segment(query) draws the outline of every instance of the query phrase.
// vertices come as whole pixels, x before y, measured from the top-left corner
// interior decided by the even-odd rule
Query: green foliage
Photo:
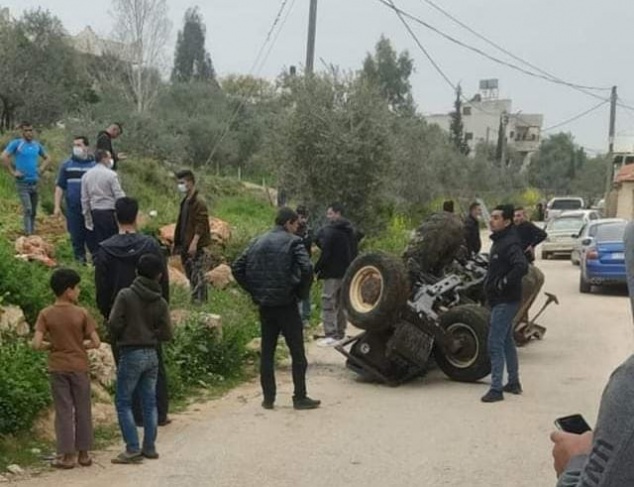
[[[34,419],[51,401],[51,397],[46,369],[46,359],[45,354],[35,352],[25,340],[15,338],[11,339],[5,337],[0,348],[0,435],[12,434],[29,429]]]
[[[587,157],[583,149],[575,144],[573,136],[568,133],[560,133],[550,136],[542,142],[538,153],[531,164],[529,171],[529,181],[534,186],[546,190],[547,193],[556,195],[569,194],[572,189],[572,183],[587,162]]]
[[[94,96],[85,65],[69,44],[63,26],[59,20],[47,11],[38,9],[26,11],[19,20],[12,22],[0,22],[0,101],[0,129],[12,128],[20,119],[26,119],[38,124],[50,124],[58,120],[73,107],[78,107],[93,100]]]
[[[388,226],[378,235],[362,242],[363,251],[379,251],[389,253],[399,257],[403,254],[411,237],[412,229],[417,226],[408,218],[401,216],[394,216],[391,220]]]
[[[183,29],[178,34],[174,65],[172,72],[172,82],[211,81],[215,79],[215,73],[210,55],[206,50],[205,46],[206,34],[206,28],[201,14],[197,6],[189,9],[185,13]]]
[[[462,89],[459,84],[456,91],[456,98],[454,106],[454,110],[451,114],[450,132],[449,136],[452,143],[460,153],[468,156],[470,152],[470,148],[465,138],[463,121],[462,118]]]
[[[342,80],[334,76],[322,76],[308,79],[289,79],[286,86],[288,96],[294,108],[278,119],[278,124],[275,128],[276,139],[269,139],[270,166],[277,168],[282,187],[298,198],[311,209],[313,214],[322,214],[328,204],[339,200],[346,207],[351,218],[366,230],[379,227],[382,223],[380,210],[385,201],[383,181],[391,167],[389,135],[390,112],[386,103],[372,86],[358,79],[350,78]]]
[[[34,324],[40,310],[52,303],[52,293],[49,289],[49,279],[50,271],[42,265],[37,263],[28,263],[15,258],[13,248],[2,238],[0,244],[0,290],[0,295],[4,295],[4,301],[21,307],[29,323]]]
[[[413,60],[407,51],[397,54],[390,41],[382,35],[376,46],[374,55],[368,54],[364,62],[361,77],[364,81],[376,87],[392,109],[397,112],[411,114],[415,111],[415,107],[411,90],[410,78],[414,68]]]

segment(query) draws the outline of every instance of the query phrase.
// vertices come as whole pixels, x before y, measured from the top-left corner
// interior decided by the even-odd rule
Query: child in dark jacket
[[[116,298],[109,320],[109,331],[118,344],[120,356],[117,372],[116,406],[120,428],[127,449],[114,459],[113,463],[137,463],[144,458],[157,459],[158,454],[155,446],[158,422],[156,402],[156,385],[158,373],[158,359],[157,348],[160,343],[171,340],[172,334],[168,304],[163,297],[160,282],[164,266],[162,260],[155,254],[146,254],[140,258],[137,267],[137,277],[130,287],[122,290]],[[143,447],[140,446],[136,426],[132,412],[132,396],[137,386],[141,396],[144,430]]]

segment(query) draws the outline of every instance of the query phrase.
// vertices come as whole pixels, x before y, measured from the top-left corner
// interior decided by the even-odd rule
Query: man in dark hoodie
[[[482,398],[483,402],[496,402],[504,399],[503,392],[521,395],[522,389],[519,378],[519,368],[516,348],[513,333],[513,319],[519,310],[522,293],[522,279],[528,269],[528,263],[521,247],[521,243],[513,224],[514,208],[510,205],[502,205],[495,208],[491,215],[490,225],[493,232],[491,238],[493,242],[490,254],[490,261],[484,289],[491,309],[491,317],[488,344],[492,370],[492,384],[490,389]],[[505,362],[507,367],[509,380],[506,386],[502,385]]]
[[[160,280],[165,268],[163,259],[153,253],[142,255],[137,264],[137,277],[129,288],[124,289],[118,294],[109,318],[108,326],[110,333],[118,343],[120,356],[117,370],[116,405],[119,424],[127,449],[114,459],[113,463],[129,464],[138,462],[144,458],[157,459],[156,444],[158,419],[156,399],[156,388],[159,371],[159,362],[157,350],[161,342],[166,342],[172,339],[172,333],[168,302],[163,298]],[[144,430],[143,447],[140,446],[137,430],[132,411],[132,397],[136,390],[140,391],[143,410],[143,424]]]
[[[321,346],[333,346],[345,336],[347,322],[344,311],[341,305],[341,289],[343,278],[348,268],[359,252],[356,234],[352,223],[343,217],[344,209],[341,204],[335,203],[328,208],[326,215],[329,223],[320,230],[315,240],[321,251],[321,255],[315,267],[315,272],[319,279],[324,280],[322,299],[322,318],[325,336],[317,345]]]
[[[275,368],[275,352],[280,333],[284,336],[292,357],[292,372],[294,387],[293,405],[295,409],[302,410],[314,409],[320,406],[320,401],[311,399],[307,396],[305,375],[307,366],[304,345],[303,328],[298,306],[298,301],[307,297],[313,277],[312,265],[301,239],[296,235],[298,224],[298,216],[291,208],[281,208],[278,212],[273,230],[256,239],[242,255],[235,261],[232,267],[234,276],[239,285],[248,292],[259,307],[261,323],[261,382],[264,398],[261,406],[266,409],[273,409],[276,396]]]
[[[118,168],[119,161],[123,161],[127,158],[126,154],[115,152],[112,141],[120,137],[123,133],[122,124],[116,122],[109,125],[107,129],[98,133],[97,137],[96,150],[100,150],[109,152],[113,159],[113,165],[112,169],[116,171]]]
[[[95,278],[97,301],[98,308],[105,319],[109,317],[116,297],[121,290],[130,287],[136,277],[136,268],[140,258],[146,254],[156,255],[163,263],[163,270],[161,274],[160,283],[163,298],[169,303],[169,280],[166,260],[157,241],[149,236],[137,233],[138,202],[134,198],[125,197],[118,200],[115,205],[116,215],[120,233],[101,243],[94,261],[95,267]],[[171,422],[168,418],[169,402],[165,367],[163,361],[162,351],[159,344],[157,350],[159,361],[159,373],[157,387],[157,399],[159,419],[159,425],[163,426]],[[142,418],[139,395],[136,394],[134,404],[135,418],[138,424],[142,423]],[[118,345],[115,337],[110,337],[115,361],[119,360]]]
[[[482,246],[480,232],[480,219],[482,215],[482,209],[480,203],[474,201],[469,208],[469,214],[466,219],[464,224],[465,234],[465,240],[468,251],[470,255],[479,254]]]

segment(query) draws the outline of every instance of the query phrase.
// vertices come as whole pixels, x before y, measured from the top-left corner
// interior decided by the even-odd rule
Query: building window
[[[470,132],[466,132],[465,135],[465,141],[468,141],[466,142],[473,140],[473,138],[474,134]]]
[[[464,106],[466,107],[463,107],[463,115],[467,116],[471,116],[472,112],[472,107],[468,106]]]

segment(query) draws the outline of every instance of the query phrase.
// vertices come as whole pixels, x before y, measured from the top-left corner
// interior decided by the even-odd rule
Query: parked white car
[[[583,254],[590,245],[592,245],[594,237],[596,236],[598,229],[602,224],[624,222],[627,220],[615,218],[611,218],[607,219],[602,219],[591,221],[583,226],[576,240],[576,242],[571,255],[571,261],[573,265],[579,265]]]
[[[585,203],[583,199],[579,197],[555,197],[548,202],[545,213],[545,219],[547,222],[559,216],[565,211],[582,210],[585,208]]]
[[[542,245],[542,258],[547,259],[556,254],[571,255],[577,243],[577,238],[584,225],[600,219],[600,214],[595,210],[580,210],[576,211],[566,211],[556,218],[549,220],[546,226],[546,231],[548,236]]]

